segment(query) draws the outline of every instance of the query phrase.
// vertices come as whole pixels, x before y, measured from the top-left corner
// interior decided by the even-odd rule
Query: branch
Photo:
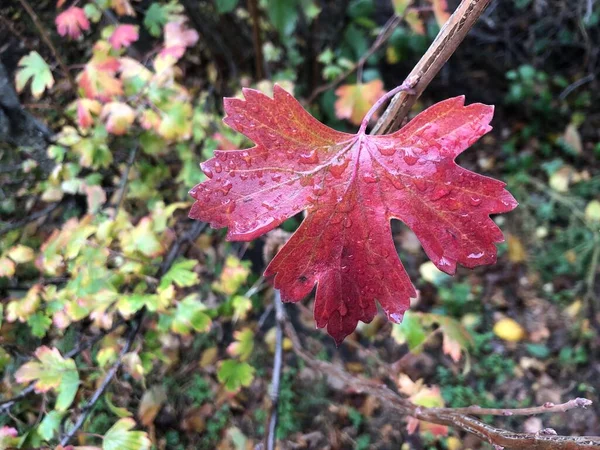
[[[108,329],[103,331],[89,339],[79,343],[78,345],[64,355],[67,358],[72,358],[94,345],[108,334],[110,334],[125,322],[121,320]],[[19,393],[12,398],[0,401],[0,413],[6,413],[20,400],[24,398],[34,391],[35,382],[30,384]]]
[[[90,414],[94,406],[108,387],[121,366],[123,358],[130,350],[134,340],[140,330],[144,318],[145,310],[141,309],[136,315],[137,322],[132,326],[125,343],[119,354],[117,361],[111,366],[102,382],[88,401],[83,407],[79,416],[73,425],[60,441],[60,445],[66,446],[76,433],[83,425]]]
[[[285,322],[285,313],[279,290],[275,289],[273,303],[275,309],[276,327],[274,360],[270,394],[271,402],[271,408],[268,421],[267,433],[265,439],[265,446],[267,450],[275,450],[276,433],[277,429],[279,392],[282,367],[283,343],[283,329]]]
[[[336,86],[358,69],[363,67],[366,62],[391,36],[393,32],[403,19],[403,17],[394,14],[385,24],[381,32],[368,50],[357,62],[344,72],[337,77],[332,81],[315,89],[311,94],[307,100],[307,103],[312,103],[318,95]]]
[[[260,25],[260,17],[257,2],[257,0],[248,0],[248,8],[251,18],[253,34],[253,43],[255,55],[255,72],[257,81],[264,79],[264,59],[263,55],[261,34]]]
[[[401,92],[396,95],[373,129],[371,134],[384,134],[397,130],[418,98],[461,43],[469,31],[481,15],[491,0],[462,0],[459,6],[442,28],[436,38],[427,51],[410,73],[407,78],[416,80],[414,87],[414,93]]]
[[[547,429],[535,434],[527,433],[517,433],[491,426],[462,412],[474,407],[457,409],[447,408],[426,408],[415,405],[406,398],[393,391],[384,384],[353,375],[347,372],[341,367],[325,361],[318,360],[304,350],[294,328],[288,321],[285,325],[286,333],[292,342],[295,353],[311,367],[341,382],[334,385],[347,387],[355,392],[370,395],[377,398],[384,406],[395,410],[404,415],[408,415],[427,422],[449,426],[473,435],[493,445],[496,450],[508,449],[519,450],[600,450],[600,438],[594,437],[559,436],[553,429]],[[561,405],[547,406],[543,412],[555,412],[569,409],[589,406],[591,402],[585,399],[576,399]],[[540,408],[528,408],[531,412],[536,413]],[[475,408],[479,412],[486,410],[483,408]]]
[[[43,40],[49,48],[68,81],[74,94],[77,93],[77,86],[67,67],[51,40],[44,26],[35,12],[26,0],[19,0],[19,1],[34,23],[34,24]]]
[[[441,413],[448,413],[448,412],[481,416],[485,415],[500,416],[528,416],[546,413],[566,412],[572,409],[576,409],[580,408],[584,409],[592,404],[592,401],[584,398],[576,398],[561,404],[556,404],[548,402],[540,406],[534,407],[513,409],[499,408],[485,408],[475,405],[463,408],[433,408],[429,409]]]

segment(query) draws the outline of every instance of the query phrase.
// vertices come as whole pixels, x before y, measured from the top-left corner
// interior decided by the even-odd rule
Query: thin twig
[[[482,416],[486,415],[497,416],[528,416],[549,413],[565,412],[574,409],[580,408],[584,409],[592,404],[592,401],[584,398],[576,398],[564,403],[556,404],[548,402],[541,406],[525,408],[510,409],[502,408],[483,408],[476,405],[463,408],[432,408],[428,411],[434,411],[438,413],[455,413]]]
[[[568,95],[578,88],[589,82],[595,80],[597,74],[591,73],[581,78],[572,83],[563,90],[559,95],[559,100],[565,100]]]
[[[94,345],[108,334],[109,334],[124,323],[124,321],[119,321],[108,329],[86,340],[79,343],[79,344],[64,355],[67,358],[72,358]],[[9,399],[0,401],[0,413],[4,413],[9,411],[15,403],[27,396],[35,390],[35,383],[32,383],[21,391],[20,393]]]
[[[264,79],[264,60],[262,46],[262,42],[260,26],[260,18],[257,0],[248,0],[248,10],[251,18],[253,34],[253,42],[255,57],[255,72],[257,81]]]
[[[130,151],[129,158],[124,172],[122,176],[118,190],[119,191],[112,216],[114,220],[118,214],[118,212],[122,205],[125,195],[130,171],[135,161],[139,145],[135,145]]]
[[[73,93],[77,93],[77,85],[75,81],[54,45],[53,44],[44,26],[35,12],[26,0],[18,0],[31,18],[35,26],[43,40],[49,48],[71,86]]]
[[[517,433],[491,426],[477,419],[461,413],[451,408],[430,408],[420,407],[415,405],[383,384],[348,373],[340,366],[314,358],[303,349],[298,336],[291,323],[288,320],[285,324],[285,332],[292,342],[294,352],[311,367],[328,376],[339,381],[333,386],[342,386],[346,389],[351,389],[355,392],[370,395],[378,399],[385,407],[393,409],[404,415],[409,415],[421,420],[437,424],[449,426],[473,435],[493,445],[495,449],[532,450],[600,450],[600,438],[580,436],[562,436],[555,434],[555,430],[547,429],[539,433]],[[581,399],[572,401],[580,407],[588,406],[591,402]],[[545,412],[550,412],[548,407]]]
[[[6,225],[0,229],[0,236],[1,236],[15,229],[21,228],[27,224],[49,214],[57,208],[60,204],[60,202],[52,204],[41,210],[32,214],[20,221]]]
[[[133,343],[141,327],[144,318],[145,310],[141,309],[136,315],[134,324],[131,328],[124,345],[120,352],[116,362],[111,367],[108,371],[102,382],[88,401],[83,407],[77,419],[73,425],[59,442],[62,446],[66,446],[85,422],[90,414],[94,406],[109,386],[122,364],[123,358],[130,350]]]
[[[396,95],[375,126],[371,134],[383,134],[393,131],[399,127],[418,98],[454,52],[483,12],[491,0],[462,0],[459,6],[444,25],[427,51],[407,77],[409,79],[415,79],[414,93],[401,92]]]
[[[312,103],[318,95],[336,86],[357,70],[362,68],[366,62],[391,36],[402,20],[401,16],[394,15],[385,24],[381,32],[368,50],[357,62],[344,72],[330,82],[315,89],[311,94],[307,100],[308,103]]]
[[[275,347],[273,367],[270,394],[271,404],[271,408],[268,421],[267,433],[265,439],[265,445],[267,450],[275,450],[278,415],[278,408],[280,381],[282,368],[283,346],[283,329],[285,322],[285,313],[279,290],[275,289],[274,294],[273,303],[275,310],[275,316],[276,320],[275,325]]]

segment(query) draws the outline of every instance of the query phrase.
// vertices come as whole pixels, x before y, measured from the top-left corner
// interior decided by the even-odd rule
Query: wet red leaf
[[[318,327],[325,327],[338,344],[356,328],[358,321],[369,322],[376,315],[376,299],[391,321],[399,322],[416,292],[398,257],[391,235],[390,219],[400,219],[414,231],[428,256],[438,268],[450,274],[455,272],[457,263],[470,267],[496,262],[496,242],[503,242],[503,235],[488,214],[511,211],[517,204],[502,182],[473,173],[456,165],[454,159],[490,129],[493,107],[480,104],[464,105],[464,97],[451,98],[435,105],[420,114],[398,132],[382,136],[369,136],[362,130],[357,134],[342,133],[329,128],[310,116],[290,94],[275,85],[273,100],[256,90],[244,89],[245,99],[225,98],[226,123],[255,142],[257,146],[244,150],[216,151],[215,157],[200,165],[209,179],[189,192],[196,199],[189,217],[209,222],[215,228],[228,227],[227,239],[249,241],[271,230],[288,218],[304,210],[308,213],[302,224],[265,270],[265,276],[272,277],[284,300],[295,302],[307,296],[317,283],[314,315]]]

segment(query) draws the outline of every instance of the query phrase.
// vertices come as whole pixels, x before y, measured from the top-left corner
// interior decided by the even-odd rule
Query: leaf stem
[[[364,134],[371,118],[386,101],[395,96],[398,92],[404,91],[411,92],[417,80],[413,77],[409,77],[399,86],[391,90],[378,99],[365,116],[362,121],[358,134]]]

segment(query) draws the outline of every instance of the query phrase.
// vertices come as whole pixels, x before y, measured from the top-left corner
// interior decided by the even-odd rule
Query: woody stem
[[[407,79],[399,86],[391,90],[378,99],[365,116],[362,121],[358,134],[364,134],[369,123],[371,118],[385,102],[392,98],[398,93],[402,91],[411,91],[414,83],[410,81],[413,79]]]

